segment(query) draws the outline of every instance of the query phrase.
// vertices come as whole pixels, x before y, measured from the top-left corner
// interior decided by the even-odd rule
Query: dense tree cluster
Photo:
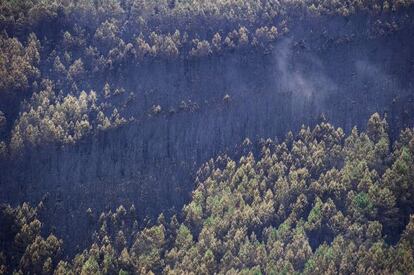
[[[42,202],[34,208],[25,203],[13,209],[9,206],[1,206],[0,211],[0,226],[1,230],[0,239],[0,245],[1,249],[0,256],[0,274],[8,274],[14,271],[18,274],[53,274],[54,269],[62,255],[62,240],[57,239],[52,233],[46,238],[41,237],[41,229],[42,225],[38,218],[38,214],[42,211]],[[11,266],[15,270],[10,270]]]
[[[11,38],[6,35],[0,35],[0,95],[4,96],[4,93],[27,89],[32,82],[40,76],[40,72],[38,68],[40,60],[40,43],[35,34],[31,33],[28,38],[27,45],[25,46],[16,38]]]
[[[143,32],[158,29],[163,32],[170,32],[174,29],[190,32],[202,31],[203,27],[200,23],[207,24],[217,30],[227,28],[229,24],[233,26],[266,23],[273,22],[275,18],[282,17],[291,12],[304,15],[308,14],[336,15],[348,16],[360,11],[366,11],[373,14],[395,11],[408,7],[414,3],[410,0],[372,1],[322,1],[318,0],[304,1],[281,1],[269,0],[263,1],[245,0],[241,1],[225,0],[202,1],[196,0],[187,1],[179,0],[159,0],[155,1],[145,0],[104,0],[92,1],[82,0],[78,1],[50,0],[45,1],[35,0],[7,0],[2,2],[0,9],[1,13],[0,24],[11,30],[24,30],[32,26],[37,27],[52,22],[58,22],[61,16],[67,16],[70,20],[74,19],[83,25],[95,28],[109,19],[119,21],[126,31],[131,32],[137,29]]]
[[[167,219],[161,214],[157,221],[139,229],[133,205],[128,211],[121,206],[114,212],[103,213],[98,219],[90,208],[87,212],[92,224],[99,226],[92,238],[93,244],[71,260],[65,259],[57,260],[60,243],[55,237],[35,237],[41,224],[35,219],[35,212],[25,204],[15,209],[8,207],[2,209],[7,231],[2,230],[0,238],[3,251],[0,258],[3,271],[9,272],[13,270],[22,272],[29,267],[45,274],[150,274],[154,273],[177,274],[292,274],[296,273],[313,274],[408,274],[414,271],[414,129],[405,129],[391,150],[387,122],[375,113],[368,122],[366,132],[359,132],[355,127],[347,137],[340,128],[335,129],[330,123],[322,122],[312,130],[304,126],[295,136],[290,132],[281,144],[270,140],[262,140],[260,154],[256,156],[251,152],[245,154],[237,162],[224,155],[208,162],[200,168],[197,178],[197,186],[192,195],[192,200],[183,209],[181,215]],[[25,240],[21,249],[13,248],[18,245],[10,243]]]
[[[24,103],[20,115],[13,128],[10,146],[13,152],[19,152],[24,146],[35,146],[49,144],[69,144],[81,139],[92,132],[119,126],[127,122],[120,114],[117,109],[103,103],[100,103],[96,92],[92,91],[88,93],[84,91],[80,92],[78,96],[69,94],[65,96],[62,94],[56,94],[50,81],[44,81],[42,91],[33,95],[30,101]],[[107,85],[106,90],[107,96],[111,96],[110,89]]]

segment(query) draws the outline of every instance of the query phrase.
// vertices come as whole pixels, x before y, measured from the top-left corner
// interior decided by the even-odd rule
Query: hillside
[[[195,0],[76,0],[4,0],[0,4],[0,198],[3,221],[0,232],[0,262],[8,274],[20,270],[23,274],[79,273],[90,274],[98,269],[104,274],[143,273],[256,273],[375,273],[397,271],[405,274],[412,270],[412,244],[409,238],[411,228],[412,130],[414,126],[414,98],[412,78],[414,71],[414,38],[413,1],[389,1]],[[337,249],[346,245],[352,257]],[[234,178],[246,172],[246,179],[240,182]],[[29,253],[42,254],[36,263]],[[51,251],[36,251],[40,246]]]
[[[223,155],[204,164],[197,173],[197,188],[193,191],[191,201],[183,207],[182,211],[168,219],[162,214],[144,228],[138,226],[135,206],[120,206],[114,211],[99,213],[89,209],[86,214],[90,224],[95,227],[90,248],[72,258],[62,260],[63,242],[51,234],[46,238],[41,237],[41,222],[37,219],[47,213],[42,202],[34,209],[25,203],[17,208],[3,207],[1,213],[3,233],[1,241],[9,248],[2,252],[2,271],[19,270],[22,274],[29,272],[64,274],[143,274],[153,273],[180,274],[186,273],[203,274],[262,274],[284,273],[325,274],[388,274],[392,272],[407,274],[414,270],[413,247],[413,210],[414,132],[410,129],[403,130],[391,151],[387,122],[375,113],[368,121],[366,132],[359,132],[355,127],[347,137],[342,130],[322,121],[314,129],[303,128],[295,136],[290,132],[281,144],[268,139],[261,141],[258,156],[250,150],[252,143],[247,139],[243,145],[244,152],[238,161]]]

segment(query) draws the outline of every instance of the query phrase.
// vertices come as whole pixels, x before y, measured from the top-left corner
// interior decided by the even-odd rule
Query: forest
[[[223,154],[205,163],[197,173],[197,187],[192,193],[191,200],[175,215],[168,219],[162,214],[144,226],[137,223],[135,206],[120,206],[114,211],[95,213],[90,209],[86,213],[95,229],[91,237],[93,244],[72,258],[63,257],[64,241],[49,232],[43,236],[41,218],[45,208],[42,202],[34,206],[24,203],[14,208],[6,204],[1,210],[2,243],[7,249],[1,252],[1,271],[5,273],[13,271],[17,274],[147,274],[161,273],[170,274],[297,274],[408,274],[414,271],[414,185],[414,129],[404,129],[391,150],[387,122],[376,113],[369,119],[365,133],[356,128],[347,136],[341,128],[335,128],[327,122],[322,122],[312,129],[305,127],[295,134],[289,132],[280,144],[269,139],[260,141],[260,153],[257,157],[251,151],[252,143],[247,138],[242,146],[245,153],[237,161]]]
[[[134,0],[2,0],[0,4],[0,274],[402,274],[414,274],[414,81],[414,0]]]

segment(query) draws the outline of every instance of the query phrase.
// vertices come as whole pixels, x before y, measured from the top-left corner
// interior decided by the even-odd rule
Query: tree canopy
[[[184,274],[290,274],[294,273],[313,274],[382,274],[397,273],[408,274],[414,271],[413,211],[414,177],[414,129],[403,130],[397,142],[391,148],[386,120],[374,113],[368,122],[366,133],[354,128],[348,136],[341,130],[324,121],[312,129],[304,127],[295,135],[289,133],[284,141],[261,140],[259,155],[249,151],[238,160],[222,155],[204,164],[197,173],[196,188],[192,194],[192,198],[179,215],[166,218],[161,214],[156,222],[150,222],[144,227],[137,224],[134,205],[128,210],[121,206],[117,210],[102,213],[96,223],[91,246],[71,259],[61,257],[61,242],[53,234],[45,239],[40,234],[41,222],[36,218],[43,205],[32,208],[26,204],[13,208],[5,205],[1,211],[2,230],[0,238],[2,250],[0,260],[1,270],[7,273],[14,271],[25,274],[25,270],[35,270],[44,274]],[[93,221],[94,211],[89,209],[87,214]]]

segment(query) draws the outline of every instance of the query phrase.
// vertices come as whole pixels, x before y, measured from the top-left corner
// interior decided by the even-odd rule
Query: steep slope
[[[354,274],[370,274],[411,273],[414,269],[414,244],[413,240],[414,218],[414,129],[404,129],[391,149],[387,121],[376,113],[368,120],[365,132],[353,128],[350,135],[326,122],[321,122],[313,128],[303,127],[295,134],[289,133],[283,141],[277,142],[268,139],[256,144],[260,150],[252,151],[251,142],[245,142],[238,158],[222,155],[203,164],[197,172],[196,187],[189,202],[171,218],[162,215],[140,227],[135,206],[124,205],[101,213],[90,209],[85,213],[91,228],[92,245],[88,246],[78,240],[63,239],[42,227],[41,221],[49,213],[42,201],[35,208],[25,203],[16,207],[0,206],[0,271],[25,273],[36,272],[46,274],[263,274]],[[82,250],[74,258],[64,253],[65,244],[73,245],[74,241]]]
[[[46,221],[47,227],[55,227],[59,235],[65,238],[88,239],[86,210],[90,208],[97,212],[119,206],[135,204],[141,217],[157,215],[160,211],[173,208],[180,209],[193,189],[194,174],[198,166],[221,152],[235,153],[235,147],[247,138],[254,141],[264,137],[281,138],[289,131],[297,129],[303,124],[312,125],[324,114],[332,122],[348,131],[355,125],[361,127],[372,112],[386,114],[391,126],[391,138],[395,137],[401,127],[412,125],[414,114],[411,77],[413,68],[414,35],[410,28],[381,37],[372,38],[358,34],[358,24],[365,26],[363,17],[355,17],[350,25],[346,20],[329,18],[329,22],[341,25],[340,34],[327,29],[327,35],[313,33],[301,26],[291,31],[287,37],[277,42],[268,54],[251,51],[230,53],[194,60],[158,61],[150,63],[140,69],[127,69],[107,79],[112,86],[123,85],[127,94],[112,98],[113,102],[122,101],[133,90],[135,97],[123,110],[123,116],[136,118],[132,122],[83,138],[74,145],[47,145],[26,149],[22,156],[2,164],[1,183],[1,200],[9,202],[39,202],[46,194],[50,220]],[[308,24],[311,29],[325,25],[322,20],[312,24]]]

